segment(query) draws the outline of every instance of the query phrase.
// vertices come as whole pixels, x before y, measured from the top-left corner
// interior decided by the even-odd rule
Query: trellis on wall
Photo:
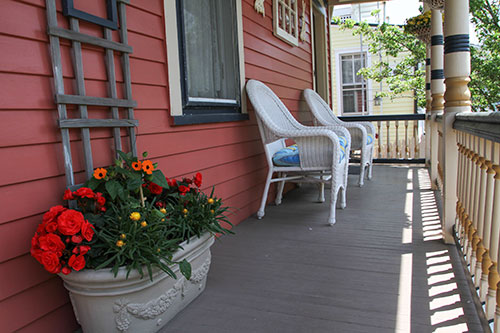
[[[58,111],[58,123],[61,131],[65,166],[66,182],[69,188],[75,188],[75,181],[70,142],[70,129],[80,129],[85,169],[86,180],[91,177],[94,169],[90,136],[90,128],[109,128],[113,130],[114,146],[115,152],[122,149],[121,128],[128,129],[129,146],[132,153],[137,156],[135,129],[138,125],[138,121],[134,119],[134,108],[137,104],[132,98],[129,55],[133,50],[128,44],[126,16],[126,5],[130,0],[107,0],[108,18],[104,19],[85,13],[74,8],[72,0],[63,0],[64,14],[69,17],[69,29],[61,28],[58,24],[55,0],[46,0],[46,7],[51,56],[55,90],[55,101]],[[98,97],[86,95],[84,70],[82,56],[82,43],[105,49],[105,64],[108,82],[108,97]],[[70,95],[65,93],[65,88],[63,78],[60,38],[70,40],[76,94]],[[103,32],[103,38],[93,36],[81,33],[79,27],[79,20],[84,20],[102,26]],[[121,56],[121,67],[124,84],[123,100],[118,97],[114,58],[114,52],[119,52]],[[94,119],[88,116],[92,107],[109,107],[110,117],[105,119]],[[67,105],[74,105],[78,107],[79,118],[68,118]],[[118,29],[121,42],[112,41],[112,30]],[[126,116],[120,118],[120,109],[124,109]]]

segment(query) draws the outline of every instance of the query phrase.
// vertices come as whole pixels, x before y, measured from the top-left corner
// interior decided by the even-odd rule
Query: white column
[[[453,244],[452,230],[456,214],[455,206],[457,201],[456,190],[458,152],[456,148],[456,136],[453,126],[456,113],[471,110],[470,92],[467,85],[470,80],[470,57],[469,34],[469,5],[468,0],[445,0],[444,39],[444,73],[446,88],[444,98],[445,102],[444,106],[443,123],[444,156],[442,169],[443,173],[443,232],[445,243]]]
[[[431,26],[431,84],[430,84],[432,100],[431,107],[432,118],[431,153],[431,182],[433,189],[437,189],[438,169],[438,146],[439,142],[438,133],[438,128],[439,124],[435,120],[436,115],[442,114],[444,107],[444,94],[445,90],[444,79],[443,53],[444,49],[443,44],[443,28],[441,11],[436,9],[432,9]]]

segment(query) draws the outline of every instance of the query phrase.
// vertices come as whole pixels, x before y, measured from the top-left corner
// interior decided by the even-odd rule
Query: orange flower
[[[132,162],[132,168],[136,171],[140,171],[142,169],[142,165],[140,161],[136,161],[138,162]]]
[[[107,170],[103,168],[98,168],[94,170],[93,176],[97,179],[102,179],[106,176],[107,172]]]
[[[144,172],[150,175],[151,175],[154,169],[153,163],[149,160],[146,160],[142,162],[142,168]]]

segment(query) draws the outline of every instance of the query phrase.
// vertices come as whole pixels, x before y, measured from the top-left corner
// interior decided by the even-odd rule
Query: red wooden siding
[[[71,332],[76,326],[69,301],[60,279],[49,274],[29,255],[30,240],[44,212],[51,206],[60,203],[65,184],[61,139],[57,125],[57,112],[54,104],[52,76],[49,53],[44,0],[3,0],[0,12],[0,121],[0,153],[3,158],[0,164],[0,276],[0,325],[2,331],[41,332]],[[134,114],[139,121],[137,144],[140,152],[147,150],[168,177],[180,177],[200,171],[204,176],[204,189],[216,186],[216,194],[237,211],[230,219],[236,224],[255,213],[258,207],[267,168],[253,111],[249,105],[250,121],[171,127],[163,10],[163,0],[133,0],[127,10],[129,44],[135,49],[130,59],[133,97],[139,104]],[[272,32],[272,0],[266,0],[266,17],[254,12],[252,0],[242,0],[244,37],[245,70],[248,79],[258,79],[269,85],[298,118],[303,111],[302,90],[312,87],[312,72],[309,17],[307,17],[307,40],[294,47],[276,38]],[[87,94],[106,97],[106,78],[103,52],[97,48],[83,46],[83,57]],[[102,166],[110,163],[111,132],[107,130],[91,131],[95,165]],[[63,70],[67,94],[71,92],[73,72],[68,41],[62,41]],[[81,146],[79,132],[72,132],[71,137],[74,154],[74,167],[79,178],[83,176],[82,157],[77,153]],[[102,1],[89,0],[83,2],[86,9],[98,14],[103,14]],[[98,37],[102,31],[90,24],[81,22],[81,31]],[[118,88],[123,88],[118,56],[116,56]],[[89,110],[92,117],[103,117],[106,111],[102,109]],[[66,20],[60,13],[59,23],[67,27]],[[308,0],[305,13],[310,13]]]

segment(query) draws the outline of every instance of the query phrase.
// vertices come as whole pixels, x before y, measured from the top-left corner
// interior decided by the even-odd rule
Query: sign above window
[[[288,43],[298,47],[298,21],[297,0],[273,0],[273,13],[274,35]]]

